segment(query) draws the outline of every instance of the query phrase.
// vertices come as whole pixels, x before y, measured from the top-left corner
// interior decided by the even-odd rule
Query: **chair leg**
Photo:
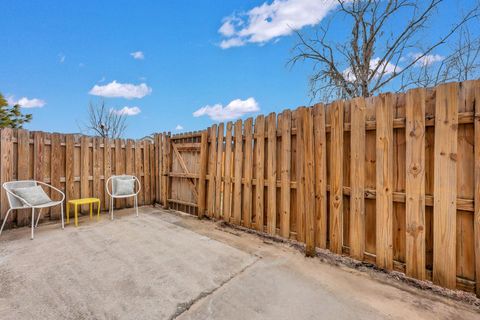
[[[40,208],[38,213],[37,222],[36,220],[35,228],[39,227],[38,226],[39,221],[41,214],[42,208]]]
[[[6,215],[3,221],[2,225],[0,229],[0,236],[2,232],[8,217],[11,210],[12,210],[10,207],[6,213]]]
[[[139,216],[138,209],[138,200],[137,195],[135,195],[134,202],[136,210],[136,214],[137,218]]]
[[[32,217],[31,221],[32,219],[31,232],[31,240],[35,239],[34,238],[34,232],[35,220],[34,213],[34,209],[32,206]]]
[[[62,229],[64,229],[64,214],[63,207],[63,203],[60,204],[61,210],[61,217],[62,225]]]
[[[111,211],[111,220],[113,220],[113,214],[114,206],[113,208],[114,204],[113,197],[111,197],[111,203],[110,207]]]

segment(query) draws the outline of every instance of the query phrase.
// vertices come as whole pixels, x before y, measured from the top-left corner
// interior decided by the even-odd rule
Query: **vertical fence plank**
[[[81,163],[80,178],[80,190],[81,198],[86,198],[90,197],[89,188],[89,138],[83,135],[80,140],[80,154],[81,160],[80,165]]]
[[[148,143],[149,149],[149,167],[150,175],[149,173],[150,185],[150,204],[154,205],[156,202],[156,172],[155,163],[156,165],[155,158],[155,147],[153,142]],[[127,160],[126,164],[129,161]]]
[[[255,142],[256,146],[256,184],[255,201],[256,213],[255,222],[257,230],[263,232],[264,220],[264,162],[265,140],[265,119],[263,115],[259,115],[256,119],[255,124],[255,134],[256,138]]]
[[[44,132],[34,132],[34,180],[44,182],[44,163],[45,149]],[[44,221],[43,216],[41,216],[39,222],[41,223]]]
[[[103,194],[104,185],[101,178],[102,172],[102,151],[101,146],[102,138],[98,137],[94,137],[92,140],[93,146],[93,184],[93,196],[102,199],[101,195]]]
[[[326,139],[325,116],[325,106],[322,104],[315,105],[313,110],[314,132],[315,156],[315,201],[316,223],[316,233],[315,237],[317,246],[324,249],[327,247],[327,176]]]
[[[159,135],[158,133],[154,135],[154,172],[155,194],[155,199],[154,204],[159,203],[160,201],[160,181],[159,176],[160,172],[159,167],[160,160],[159,153],[159,142],[158,144],[159,139]],[[127,165],[129,161],[127,157]]]
[[[286,110],[282,112],[281,141],[281,174],[280,219],[280,236],[284,237],[288,239],[290,235],[290,222],[291,188],[290,184],[291,174],[291,120],[291,110]]]
[[[433,263],[433,280],[435,283],[445,287],[454,289],[456,286],[456,199],[457,193],[456,189],[457,179],[456,165],[457,153],[458,119],[459,90],[458,83],[453,83],[439,86],[436,91],[435,122],[435,147],[434,170],[435,175],[434,184],[434,240]]]
[[[210,142],[209,151],[209,165],[208,176],[209,174],[208,182],[207,205],[207,215],[210,217],[214,217],[215,207],[215,184],[216,162],[216,158],[217,152],[216,154],[217,132],[217,125],[215,124],[209,128],[209,138]]]
[[[376,122],[377,126],[376,130],[376,263],[380,268],[393,269],[393,170],[393,96],[390,94],[385,94],[376,99]]]
[[[215,185],[215,218],[219,220],[222,215],[223,217],[222,211],[223,211],[221,206],[222,196],[221,191],[222,193],[222,168],[223,150],[224,128],[224,123],[220,123],[218,127],[217,144],[217,155],[216,162]]]
[[[233,216],[232,223],[236,224],[240,224],[241,220],[241,213],[242,205],[241,201],[242,189],[242,162],[243,158],[242,151],[242,144],[243,140],[242,131],[242,121],[238,119],[235,123],[235,130],[234,134],[235,138],[234,168],[234,182],[233,205]]]
[[[243,222],[245,227],[250,228],[252,223],[252,187],[253,165],[253,151],[252,147],[253,141],[252,132],[253,118],[247,118],[244,123],[244,131],[245,139],[244,154],[245,158],[244,165],[244,181],[245,179],[243,194]]]
[[[150,173],[149,158],[150,160],[149,151],[149,146],[150,142],[147,140],[143,140],[143,144],[142,142],[143,148],[143,166],[144,194],[145,204],[151,204],[151,194],[150,177]]]
[[[121,143],[123,142],[119,139],[115,139],[114,142],[114,149],[115,169],[115,175],[120,175],[123,173],[122,170]],[[125,199],[115,199],[115,208],[123,208],[125,205]],[[145,188],[142,188],[142,189],[141,193],[145,194]],[[138,176],[141,182],[142,180],[142,176]]]
[[[66,201],[74,199],[74,135],[68,134],[65,138],[65,158],[66,190]]]
[[[142,145],[141,141],[137,140],[135,142],[134,156],[135,158],[135,174],[139,180],[141,185],[142,190],[138,195],[138,201],[139,205],[144,205],[145,203],[144,192],[145,186],[143,182],[142,175],[143,174],[142,169],[143,164],[142,157]]]
[[[206,176],[208,161],[208,133],[205,129],[201,134],[200,157],[199,179],[198,190],[198,217],[203,218],[205,214],[206,204]]]
[[[304,198],[305,216],[305,239],[306,247],[305,251],[306,255],[311,257],[315,256],[315,231],[316,227],[315,210],[315,179],[314,156],[314,142],[313,127],[312,110],[309,108],[302,110],[302,119],[303,127],[301,139],[304,145],[304,168],[305,172],[304,187],[305,194]]]
[[[38,181],[44,181],[43,159],[44,155],[44,142],[43,133],[41,132],[34,132],[34,179]]]
[[[170,192],[170,178],[169,178],[171,158],[170,145],[170,134],[168,133],[164,133],[162,151],[163,149],[163,163],[164,167],[163,172],[163,188],[164,208],[168,209],[169,207],[169,203],[168,199]]]
[[[405,131],[406,143],[406,251],[406,275],[415,278],[423,280],[425,277],[425,204],[425,115],[426,93],[426,89],[411,90],[407,93],[405,110],[406,114],[406,127]]]
[[[350,255],[357,260],[363,260],[365,248],[365,205],[364,194],[365,172],[365,145],[366,141],[365,122],[365,102],[364,98],[357,98],[352,101],[351,108],[351,130],[350,135],[351,161],[350,168],[351,174],[350,183],[351,187],[350,206],[350,230],[349,234],[350,244]]]
[[[134,166],[134,153],[133,149],[134,145],[134,141],[130,139],[127,139],[125,143],[125,152],[126,162],[125,171],[127,175],[135,175]],[[134,199],[130,197],[130,198],[125,199],[127,200],[127,206],[131,208],[134,204]],[[154,162],[157,163],[158,159]]]
[[[225,221],[229,222],[232,214],[231,213],[232,186],[232,180],[231,182],[232,172],[232,122],[228,122],[226,128],[225,151],[225,159],[224,188],[223,211]]]
[[[267,177],[268,181],[267,196],[267,232],[272,235],[275,235],[276,231],[276,167],[277,169],[276,160],[276,146],[277,142],[276,127],[276,113],[270,113],[267,117]]]
[[[475,182],[474,211],[474,236],[475,266],[476,294],[480,298],[480,161],[477,160],[480,159],[480,103],[475,103],[474,132],[474,157],[476,160],[474,165]],[[475,85],[475,89],[474,93],[476,102],[480,101],[480,81],[477,81]]]
[[[18,180],[26,180],[30,179],[30,152],[29,131],[21,129],[17,133],[17,164]],[[17,226],[24,226],[29,224],[30,214],[29,210],[17,210]]]
[[[51,136],[51,160],[50,162],[51,182],[50,182],[52,186],[61,190],[63,189],[61,185],[60,178],[62,164],[61,163],[61,139],[60,134],[54,132]],[[60,206],[56,206],[51,208],[51,219],[60,219]],[[56,192],[51,193],[52,200],[56,201],[61,200],[61,196]]]
[[[111,163],[111,142],[109,138],[104,138],[104,168],[104,172],[105,184],[109,178],[110,178],[112,174]],[[110,198],[106,192],[105,191],[104,208],[107,210],[111,209],[110,208]],[[111,185],[107,187],[111,190]]]
[[[8,128],[0,129],[0,160],[1,158],[0,167],[0,183],[2,184],[5,182],[12,181],[13,177],[13,133],[12,129]],[[6,213],[8,209],[8,202],[7,195],[4,189],[1,187],[0,212],[0,216],[2,223],[6,217]],[[6,228],[10,227],[15,216],[11,212],[8,218]]]
[[[296,192],[296,223],[297,241],[304,242],[305,240],[305,208],[304,204],[305,200],[305,184],[304,151],[304,144],[302,140],[303,134],[304,125],[302,119],[302,114],[304,107],[300,107],[295,110],[294,114],[296,125],[296,183],[297,187]]]
[[[331,251],[338,254],[342,254],[343,238],[343,144],[344,146],[343,138],[344,124],[343,120],[344,116],[344,105],[343,101],[337,101],[331,104],[331,143],[330,166],[330,249]]]

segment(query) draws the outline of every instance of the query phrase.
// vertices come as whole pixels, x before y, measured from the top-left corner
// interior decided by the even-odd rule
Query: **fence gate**
[[[170,137],[170,160],[168,174],[168,207],[175,210],[197,215],[198,211],[200,164],[200,154],[201,148],[202,132],[193,132],[193,133],[174,135]]]

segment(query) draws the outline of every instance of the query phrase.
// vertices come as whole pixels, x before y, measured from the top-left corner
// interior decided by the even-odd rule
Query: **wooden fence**
[[[68,135],[55,133],[31,132],[24,130],[0,129],[0,156],[1,160],[0,173],[0,182],[16,180],[34,179],[48,183],[64,191],[67,199],[71,199],[83,197],[97,197],[101,199],[102,210],[108,210],[109,203],[105,190],[105,179],[114,174],[135,174],[141,182],[142,191],[139,195],[139,205],[155,203],[159,192],[157,181],[158,172],[158,155],[154,143],[148,140],[138,141],[117,139],[113,140],[79,135]],[[8,219],[6,227],[29,225],[31,216],[29,211],[19,210],[11,213]],[[60,219],[60,208],[42,209],[42,219]],[[8,207],[5,191],[2,189],[0,204],[1,219],[3,220]],[[133,199],[121,199],[114,203],[115,208],[133,207]]]
[[[382,268],[400,271],[413,278],[430,280],[444,287],[480,292],[480,103],[480,81],[444,84],[434,89],[416,89],[400,94],[384,94],[366,99],[360,98],[349,101],[337,101],[327,105],[319,104],[309,108],[302,107],[243,121],[215,124],[205,132],[179,135],[160,134],[164,163],[161,174],[166,185],[161,201],[166,207],[210,217],[305,243],[307,255],[313,255],[315,247],[326,248],[336,253],[349,255],[356,259],[373,263]],[[184,165],[175,165],[175,157],[182,158],[171,146],[181,139],[184,149],[191,151]]]
[[[66,190],[67,198],[101,195],[103,210],[108,206],[104,192],[104,179],[113,173],[133,173],[142,178],[141,204],[161,203],[164,207],[224,221],[306,243],[306,255],[313,255],[316,248],[324,248],[336,253],[349,255],[358,260],[374,263],[381,268],[400,271],[413,278],[430,280],[444,287],[480,292],[480,80],[461,83],[452,83],[429,89],[416,89],[400,94],[384,94],[366,99],[360,98],[300,108],[238,121],[216,124],[204,131],[174,135],[163,133],[154,136],[154,141],[106,140],[82,136],[51,134],[5,129],[1,131],[1,181],[35,178]],[[28,214],[18,213],[8,223],[28,224]],[[2,219],[6,209],[5,196],[2,192],[1,207]],[[52,210],[47,216],[58,217],[58,212]],[[120,201],[116,206],[132,205]]]

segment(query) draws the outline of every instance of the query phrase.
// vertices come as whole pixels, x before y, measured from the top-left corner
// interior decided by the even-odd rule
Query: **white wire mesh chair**
[[[111,220],[113,220],[114,200],[115,199],[134,197],[134,206],[136,210],[136,215],[138,218],[138,194],[141,190],[141,186],[140,182],[136,176],[130,175],[114,175],[109,178],[106,183],[106,191],[110,197],[110,208]],[[134,179],[134,186],[132,194],[124,195],[118,195],[117,180],[129,180]],[[111,180],[111,190],[110,192],[109,185]]]
[[[2,186],[7,193],[7,197],[9,204],[9,208],[6,213],[4,220],[0,229],[0,236],[8,217],[8,216],[12,210],[20,209],[24,209],[31,208],[32,214],[31,237],[32,241],[34,238],[34,230],[38,225],[39,220],[41,215],[41,209],[44,208],[60,205],[61,213],[62,229],[64,229],[63,203],[65,199],[65,195],[63,192],[56,188],[43,182],[32,180],[23,180],[17,181],[5,182]],[[33,187],[39,185],[45,186],[53,190],[58,193],[62,196],[62,200],[52,200],[49,202],[39,205],[31,205],[24,199],[12,192],[12,189],[18,188]],[[39,209],[38,216],[35,223],[35,209]]]

